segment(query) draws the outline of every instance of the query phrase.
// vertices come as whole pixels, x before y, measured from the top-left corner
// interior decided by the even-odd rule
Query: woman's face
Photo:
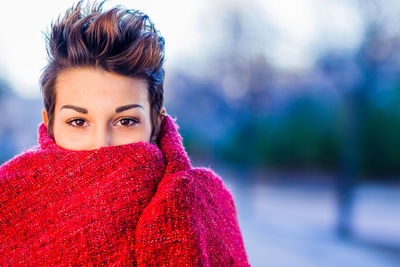
[[[56,101],[54,115],[53,133],[56,144],[64,148],[74,150],[88,150],[108,146],[121,145],[136,142],[150,142],[152,126],[151,122],[147,80],[125,76],[94,68],[74,68],[58,73],[56,85]],[[43,109],[43,119],[46,126],[48,121],[46,111]]]

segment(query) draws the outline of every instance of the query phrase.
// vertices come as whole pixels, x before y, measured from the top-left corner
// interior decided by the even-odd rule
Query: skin
[[[150,106],[148,94],[148,85],[146,80],[121,75],[96,68],[73,68],[59,73],[56,83],[56,102],[55,106],[53,131],[56,144],[66,149],[75,150],[88,150],[137,142],[150,142],[152,127],[150,113]],[[43,108],[43,122],[48,125],[47,111]],[[161,122],[160,114],[157,123]]]

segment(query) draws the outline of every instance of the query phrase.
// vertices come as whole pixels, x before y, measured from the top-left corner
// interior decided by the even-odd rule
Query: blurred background
[[[150,16],[166,40],[166,66],[165,101],[168,113],[177,118],[186,147],[194,165],[211,167],[221,176],[234,197],[247,253],[252,266],[400,266],[400,2],[396,0],[302,0],[292,1],[288,0],[144,1],[108,1],[106,8],[119,4],[144,11]],[[47,64],[43,34],[54,18],[72,5],[74,1],[5,1],[1,3],[0,38],[0,162],[4,162],[36,144],[38,126],[41,121],[42,103],[38,81],[42,68]]]

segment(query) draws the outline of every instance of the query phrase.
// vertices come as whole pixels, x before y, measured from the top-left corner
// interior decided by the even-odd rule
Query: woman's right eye
[[[72,126],[77,127],[83,127],[87,125],[87,123],[84,119],[78,118],[74,118],[76,119],[69,120],[67,123]]]

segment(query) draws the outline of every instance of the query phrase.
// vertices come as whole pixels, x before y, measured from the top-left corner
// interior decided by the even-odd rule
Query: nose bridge
[[[97,125],[99,126],[95,127],[94,134],[92,141],[93,147],[95,149],[106,146],[110,146],[112,141],[112,138],[111,133],[108,128],[107,125]]]

